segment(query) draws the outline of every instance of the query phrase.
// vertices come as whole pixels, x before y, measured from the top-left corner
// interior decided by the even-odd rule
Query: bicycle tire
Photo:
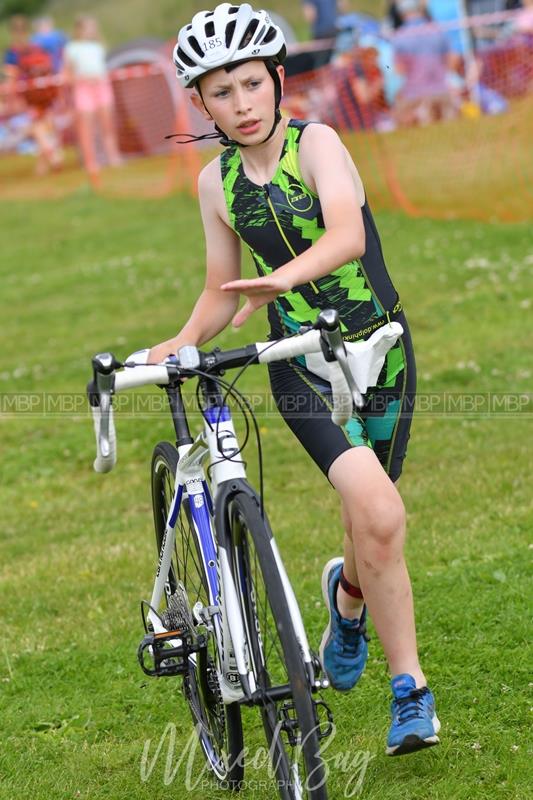
[[[183,691],[191,712],[203,754],[210,770],[221,785],[234,790],[240,789],[244,772],[242,761],[243,739],[240,707],[237,702],[225,705],[222,700],[215,667],[220,663],[215,635],[209,635],[208,648],[199,652],[197,660],[189,659],[189,672],[183,678]],[[198,600],[204,606],[209,605],[208,582],[200,552],[200,547],[192,520],[188,499],[183,497],[175,528],[176,538],[163,603],[167,604],[169,596],[176,590],[178,580],[184,584],[191,609]],[[175,447],[167,442],[161,442],[154,448],[151,467],[152,499],[157,548],[159,554],[164,534],[169,505],[174,493],[174,484],[179,455]]]
[[[227,508],[224,517],[228,528],[226,541],[231,548],[234,575],[239,576],[239,588],[253,664],[254,676],[259,689],[267,689],[271,685],[290,684],[301,742],[295,747],[288,739],[288,735],[280,726],[280,713],[284,702],[265,699],[261,712],[279,793],[283,800],[327,800],[326,774],[320,751],[317,716],[300,648],[295,635],[282,581],[271,545],[272,536],[267,519],[262,517],[257,499],[251,490],[238,492],[227,499]],[[295,764],[295,758],[299,754],[304,764]]]

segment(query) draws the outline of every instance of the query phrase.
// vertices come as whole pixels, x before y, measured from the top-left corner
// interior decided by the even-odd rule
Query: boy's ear
[[[284,83],[285,73],[285,69],[283,65],[280,64],[276,66],[276,70],[279,76],[280,81],[281,85],[282,95],[283,93]]]
[[[206,120],[211,121],[212,117],[207,110],[200,96],[197,92],[193,90],[191,97],[191,101],[193,105],[202,115]]]

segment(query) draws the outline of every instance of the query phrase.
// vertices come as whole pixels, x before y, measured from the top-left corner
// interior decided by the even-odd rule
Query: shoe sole
[[[343,557],[336,557],[328,561],[323,570],[321,581],[322,593],[323,597],[329,616],[328,624],[324,632],[319,649],[319,654],[320,660],[325,672],[324,661],[324,650],[330,637],[331,625],[331,609],[329,600],[328,581],[329,575],[333,567],[343,563]],[[338,690],[341,691],[348,691],[346,690]]]
[[[397,756],[411,753],[434,746],[440,743],[440,739],[437,735],[440,729],[440,722],[435,715],[432,721],[435,733],[433,736],[422,739],[415,734],[410,734],[406,736],[400,745],[386,748],[386,754],[390,756]]]

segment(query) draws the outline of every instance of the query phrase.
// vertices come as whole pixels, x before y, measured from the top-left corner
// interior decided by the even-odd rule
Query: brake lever
[[[358,389],[348,363],[348,358],[344,342],[341,335],[339,316],[337,311],[333,309],[329,309],[321,312],[318,317],[317,323],[322,335],[340,366],[351,394],[352,400],[356,408],[361,408],[364,404],[364,398]]]
[[[101,412],[99,435],[99,446],[100,452],[103,458],[108,458],[110,454],[110,416],[111,400],[114,388],[115,376],[115,370],[123,366],[115,357],[112,353],[102,353],[97,355],[92,359],[92,363],[98,395],[98,399]]]

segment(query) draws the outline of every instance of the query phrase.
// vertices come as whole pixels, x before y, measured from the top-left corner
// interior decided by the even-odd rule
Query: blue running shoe
[[[368,649],[365,622],[366,616],[366,607],[364,607],[360,619],[351,620],[342,618],[337,610],[336,601],[336,594],[343,562],[343,558],[336,558],[329,561],[324,568],[322,578],[322,590],[325,603],[330,615],[330,619],[323,636],[320,647],[320,658],[331,685],[339,691],[348,691],[357,683],[364,669],[368,654]]]
[[[432,692],[426,687],[417,689],[414,678],[408,674],[399,674],[392,679],[391,684],[393,695],[393,700],[391,706],[392,722],[388,737],[386,753],[393,756],[406,754],[435,745],[439,743],[438,733],[440,729],[440,723],[435,713],[435,704]]]

